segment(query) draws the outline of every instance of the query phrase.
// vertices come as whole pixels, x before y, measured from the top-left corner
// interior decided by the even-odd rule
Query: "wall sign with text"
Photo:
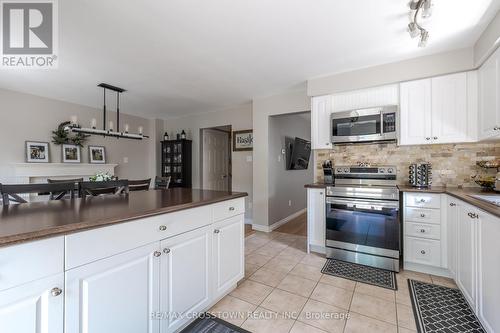
[[[253,130],[243,130],[239,131],[233,131],[233,151],[252,151],[253,149]]]

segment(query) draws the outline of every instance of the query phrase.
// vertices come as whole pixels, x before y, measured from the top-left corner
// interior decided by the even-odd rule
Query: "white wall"
[[[286,137],[293,138],[297,137],[311,141],[311,127],[310,112],[304,113],[274,116],[269,117],[269,158],[268,162],[269,168],[269,224],[271,225],[307,207],[307,194],[304,185],[313,182],[313,171],[314,167],[312,152],[311,154],[309,166],[307,170],[286,170],[286,156],[282,154],[282,149],[286,149],[285,140]]]
[[[254,160],[253,175],[253,184],[254,210],[253,223],[265,226],[269,226],[269,175],[268,168],[269,146],[269,116],[307,111],[310,111],[310,99],[306,94],[306,90],[304,85],[303,90],[262,98],[254,99],[253,104],[254,152],[253,153]]]
[[[102,125],[102,110],[37,96],[0,89],[0,181],[7,182],[13,175],[12,163],[18,163],[25,162],[25,141],[30,140],[34,141],[51,142],[52,132],[61,122],[69,120],[72,115],[76,115],[80,124],[89,128],[91,118],[96,118],[100,129]],[[137,131],[138,126],[144,126],[144,134],[148,134],[152,137],[141,141],[127,139],[105,138],[97,136],[90,136],[81,151],[82,163],[88,163],[88,145],[98,145],[105,146],[107,162],[119,164],[115,173],[121,178],[137,179],[154,177],[156,173],[156,157],[150,153],[158,150],[158,145],[156,140],[155,125],[157,121],[121,113],[121,125],[128,123],[132,131]],[[50,143],[50,162],[61,162],[62,152],[63,147]],[[108,118],[116,124],[115,113],[109,111]],[[128,163],[123,162],[127,156]]]
[[[193,167],[192,174],[193,188],[200,188],[200,129],[219,126],[232,125],[232,131],[252,129],[252,104],[248,104],[220,111],[188,116],[179,118],[167,119],[165,122],[165,128],[171,136],[183,129],[185,130],[189,139],[193,140]],[[232,190],[246,192],[250,195],[246,199],[246,217],[248,220],[252,218],[252,205],[253,201],[252,188],[252,151],[244,152],[232,152]],[[250,161],[246,160],[250,157]]]
[[[498,11],[494,19],[490,23],[483,33],[474,46],[474,61],[476,66],[480,66],[496,49],[500,44],[500,11]]]

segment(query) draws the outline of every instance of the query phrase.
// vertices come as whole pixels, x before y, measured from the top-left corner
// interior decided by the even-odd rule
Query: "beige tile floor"
[[[334,333],[378,333],[410,333],[416,330],[407,283],[409,278],[451,287],[456,287],[455,283],[450,279],[409,271],[400,272],[397,276],[398,290],[394,291],[358,282],[322,274],[321,271],[326,259],[319,255],[306,253],[306,237],[278,232],[267,233],[255,232],[245,239],[246,262],[245,279],[241,281],[236,289],[216,304],[209,312],[229,322],[255,333],[300,333],[304,332],[319,333],[329,332]]]

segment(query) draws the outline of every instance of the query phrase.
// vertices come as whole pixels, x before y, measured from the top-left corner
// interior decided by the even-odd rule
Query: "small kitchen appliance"
[[[430,163],[414,163],[409,166],[409,184],[414,187],[420,187],[424,188],[426,187],[430,187],[432,183],[432,168]]]
[[[334,180],[334,171],[332,167],[332,163],[330,160],[326,160],[325,162],[324,160],[322,167],[323,167],[324,179],[324,183],[327,184],[333,185],[335,183]]]

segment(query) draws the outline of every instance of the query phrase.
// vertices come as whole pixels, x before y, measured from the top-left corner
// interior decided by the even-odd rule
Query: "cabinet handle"
[[[162,226],[159,226],[159,230],[162,231],[164,231],[168,228],[164,225],[160,225]]]
[[[53,297],[57,297],[58,296],[62,293],[62,289],[61,289],[57,287],[56,287],[52,289],[51,290],[51,294]]]
[[[472,213],[470,212],[469,211],[468,215],[471,219],[472,217]]]
[[[478,214],[474,213],[469,213],[470,215],[469,216],[474,219],[477,219],[479,217]]]
[[[426,232],[425,229],[420,229],[421,234],[422,233],[425,233]]]
[[[448,204],[453,207],[453,206],[457,206],[455,205],[457,204],[453,203]]]
[[[426,253],[426,251],[424,250],[419,251],[421,252],[421,254],[425,255]]]
[[[422,198],[423,199],[420,199],[421,204],[422,203],[425,203],[426,201],[426,200]]]
[[[437,140],[439,138],[437,137],[433,137],[434,140]]]
[[[166,254],[170,253],[172,251],[168,248],[164,248],[166,249],[163,249],[163,252]]]
[[[219,229],[215,229],[214,232],[216,234],[220,233],[220,230]]]
[[[229,207],[229,211],[234,211],[235,209],[235,207]]]
[[[429,137],[424,138],[427,140],[428,140],[432,139]]]
[[[323,195],[323,192],[319,192],[320,195]]]
[[[424,218],[426,216],[423,212],[422,214],[421,212],[420,217]]]
[[[500,128],[496,126],[492,129],[497,130]]]
[[[156,257],[157,257],[161,256],[161,252],[160,251],[156,251],[152,254]]]
[[[331,144],[329,142],[324,145],[330,146],[329,145]]]

